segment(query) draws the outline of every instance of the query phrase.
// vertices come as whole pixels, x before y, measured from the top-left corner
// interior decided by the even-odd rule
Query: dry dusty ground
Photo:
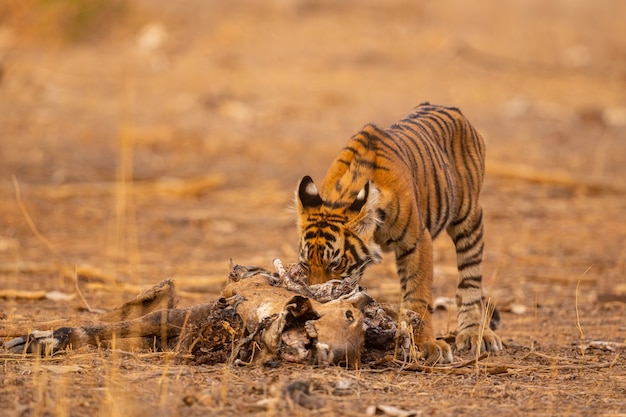
[[[46,2],[31,0],[0,6],[0,329],[5,336],[13,328],[48,327],[95,320],[75,291],[74,273],[78,271],[78,286],[90,307],[104,309],[169,276],[177,282],[181,307],[216,298],[227,277],[229,262],[270,267],[273,257],[296,260],[294,219],[289,210],[295,185],[305,173],[319,179],[342,144],[365,123],[391,124],[422,101],[459,106],[483,133],[488,143],[488,173],[482,198],[486,219],[485,287],[504,312],[500,333],[508,347],[505,351],[455,369],[426,372],[367,366],[353,370],[282,365],[277,369],[193,365],[163,353],[82,349],[41,361],[0,351],[0,416],[289,415],[363,415],[369,406],[390,405],[422,415],[626,415],[626,37],[622,34],[626,3],[616,0],[442,2],[294,0],[208,2],[180,1],[106,2],[102,1]],[[435,295],[449,297],[455,293],[454,254],[445,237],[437,242]],[[399,293],[390,259],[369,271],[363,283],[379,301],[395,302]],[[310,388],[311,410],[292,402],[283,387]],[[437,327],[442,334],[454,327],[454,313],[437,312]],[[52,290],[75,297],[68,299],[39,298]],[[582,347],[595,340],[614,343],[605,348]],[[36,299],[15,297],[16,289]]]

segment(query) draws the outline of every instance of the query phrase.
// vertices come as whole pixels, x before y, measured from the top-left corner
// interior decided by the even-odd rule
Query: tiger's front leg
[[[396,250],[396,264],[403,294],[403,308],[419,313],[423,325],[422,329],[415,329],[416,340],[418,347],[424,354],[428,362],[432,364],[439,363],[449,363],[453,361],[452,349],[445,341],[435,339],[433,331],[432,318],[433,309],[432,302],[433,268],[433,252],[432,239],[428,230],[423,228],[418,239],[413,244],[400,246]]]

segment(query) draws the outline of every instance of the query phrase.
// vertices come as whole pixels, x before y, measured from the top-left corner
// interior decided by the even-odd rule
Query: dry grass
[[[482,196],[486,222],[485,285],[494,303],[505,310],[500,332],[508,349],[495,355],[457,355],[455,364],[435,368],[389,360],[352,369],[282,365],[278,368],[215,366],[194,366],[167,352],[85,348],[48,358],[29,358],[0,351],[0,416],[269,415],[363,415],[369,406],[386,405],[424,415],[624,415],[626,390],[625,328],[626,227],[623,222],[625,181],[624,63],[623,4],[576,0],[566,7],[539,2],[490,2],[485,8],[463,3],[365,2],[189,2],[173,8],[166,2],[144,2],[138,7],[99,11],[77,26],[60,24],[82,6],[100,1],[26,1],[0,5],[0,220],[0,338],[38,326],[41,330],[94,320],[84,305],[103,310],[167,276],[176,280],[181,307],[215,298],[225,283],[230,258],[242,264],[267,266],[272,258],[295,259],[295,230],[289,210],[296,182],[307,173],[318,179],[346,138],[366,122],[391,123],[422,100],[459,106],[485,135],[488,143],[487,178]],[[398,287],[390,258],[368,272],[363,282],[378,301],[397,303]],[[435,294],[452,296],[456,283],[454,254],[445,238],[436,242]],[[436,327],[444,332],[454,326],[454,312],[436,312]],[[52,291],[77,295],[76,284],[84,296],[64,300],[41,298]],[[139,38],[147,33],[154,37],[148,50]]]
[[[39,42],[43,40],[49,43],[79,43],[97,40],[112,35],[116,26],[123,26],[128,23],[131,12],[131,4],[125,0],[114,0],[110,1],[100,0],[8,0],[0,5],[0,15],[2,15],[4,24],[18,28],[20,38]]]
[[[512,348],[503,356],[483,358],[476,369],[472,360],[443,368],[406,367],[402,370],[395,366],[373,369],[348,370],[341,368],[310,369],[288,365],[276,369],[193,366],[181,364],[166,354],[140,354],[116,351],[73,352],[69,354],[72,365],[61,365],[66,359],[5,360],[8,378],[6,387],[15,387],[15,382],[29,380],[34,395],[25,406],[29,413],[37,415],[61,415],[92,412],[98,410],[106,415],[137,415],[149,412],[159,415],[209,413],[220,415],[242,410],[254,415],[277,414],[331,414],[362,415],[369,405],[392,405],[404,410],[449,415],[464,412],[476,415],[495,409],[508,414],[593,414],[602,409],[607,415],[620,413],[624,376],[612,375],[619,360],[619,354],[606,355],[600,363],[584,363],[579,360],[563,356],[563,351],[551,355]],[[307,387],[307,401],[298,403],[285,387],[300,381]],[[4,395],[8,401],[12,396],[23,397],[17,389],[9,388]],[[72,386],[77,377],[82,381],[80,391]],[[137,403],[137,396],[147,402]]]

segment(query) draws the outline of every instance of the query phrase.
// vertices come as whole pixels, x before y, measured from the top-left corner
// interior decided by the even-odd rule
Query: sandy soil
[[[500,333],[508,348],[468,366],[469,354],[457,354],[456,369],[426,371],[364,365],[358,370],[281,365],[278,369],[192,365],[165,353],[81,349],[43,360],[11,355],[0,347],[0,416],[7,416],[280,415],[363,415],[369,407],[387,404],[418,415],[626,415],[626,125],[626,38],[622,35],[626,2],[579,0],[546,3],[538,0],[467,2],[284,0],[211,2],[124,2],[79,14],[73,8],[103,4],[97,1],[44,3],[32,0],[4,7],[0,26],[0,252],[0,329],[6,341],[9,330],[48,327],[96,320],[77,294],[74,275],[87,304],[105,310],[168,276],[176,280],[181,307],[216,298],[226,280],[230,262],[271,268],[271,259],[296,260],[295,218],[289,209],[296,183],[307,173],[320,180],[335,153],[364,123],[391,124],[423,101],[460,107],[487,139],[487,177],[482,198],[486,218],[485,289],[503,311]],[[445,237],[436,242],[436,296],[453,297],[456,283],[454,251]],[[378,301],[397,302],[398,288],[390,258],[367,272],[363,283]],[[438,334],[454,329],[454,312],[436,312]],[[54,290],[70,297],[40,298]],[[20,290],[33,299],[8,294]]]

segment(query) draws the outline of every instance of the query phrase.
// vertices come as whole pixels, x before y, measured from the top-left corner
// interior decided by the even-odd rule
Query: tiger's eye
[[[327,270],[330,271],[334,271],[339,265],[340,264],[336,261],[333,261],[328,265]]]

